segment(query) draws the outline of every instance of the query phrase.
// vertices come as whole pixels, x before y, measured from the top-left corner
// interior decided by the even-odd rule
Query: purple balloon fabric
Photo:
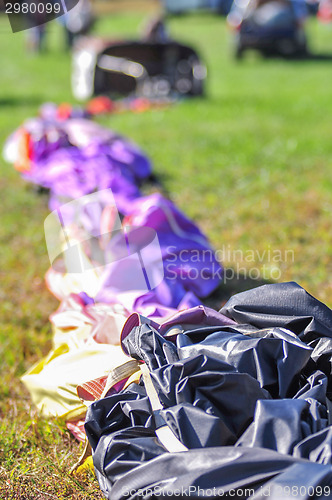
[[[88,209],[83,205],[79,209],[79,222],[88,237],[98,238],[101,233],[102,219],[105,207],[116,204],[116,208],[123,219],[122,225],[130,239],[138,228],[149,228],[157,234],[158,252],[151,245],[145,249],[144,262],[145,270],[150,271],[156,284],[147,288],[129,278],[135,275],[133,259],[111,259],[111,265],[105,265],[101,278],[101,286],[95,300],[108,303],[121,302],[138,312],[160,308],[182,308],[195,307],[201,303],[199,297],[207,297],[218,285],[222,276],[222,268],[216,259],[207,239],[193,222],[188,219],[173,203],[158,193],[143,197],[140,191],[140,184],[151,175],[151,164],[144,154],[133,144],[109,130],[83,117],[58,120],[53,106],[49,104],[41,109],[41,117],[26,121],[21,130],[28,132],[31,150],[27,155],[29,168],[22,171],[25,179],[50,190],[49,206],[52,211],[60,209],[65,225],[77,222],[77,212],[73,217],[73,207],[65,203],[93,193],[99,195],[94,207]],[[11,151],[12,162],[19,156],[20,129],[7,140],[7,149]],[[126,245],[121,244],[122,235],[111,239],[105,251],[105,257],[114,253],[120,240],[121,252]],[[161,255],[162,269],[158,269],[158,259]],[[155,278],[158,273],[162,275],[162,279]],[[107,189],[111,193],[108,200]]]
[[[206,238],[192,221],[191,221],[171,202],[158,193],[137,199],[129,206],[130,215],[124,218],[122,225],[136,228],[145,227],[155,230],[158,237],[163,263],[163,281],[151,291],[142,294],[138,294],[134,302],[134,310],[151,303],[159,303],[168,307],[178,307],[179,303],[185,298],[187,307],[193,307],[201,303],[197,297],[206,297],[217,287],[222,276],[222,270]],[[118,290],[114,290],[115,273],[126,274],[125,262],[120,262],[117,267],[106,268],[103,278],[103,286],[96,300],[109,302]],[[149,267],[153,266],[155,257],[153,251],[148,252]],[[130,229],[127,234],[130,239]]]
[[[45,120],[39,118],[26,121],[23,127],[30,135],[33,145],[31,169],[23,174],[25,179],[50,190],[51,202],[50,206],[52,210],[62,205],[64,201],[68,201],[107,188],[111,188],[120,211],[125,214],[128,206],[133,199],[140,196],[139,185],[142,181],[151,175],[151,166],[150,162],[137,147],[125,139],[104,128],[88,119],[70,119],[65,121]],[[20,133],[12,135],[8,142],[14,147]]]

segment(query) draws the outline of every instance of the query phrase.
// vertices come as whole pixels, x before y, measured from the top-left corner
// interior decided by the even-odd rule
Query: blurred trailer
[[[142,96],[152,98],[185,96],[201,96],[204,92],[204,83],[207,72],[206,68],[196,51],[192,48],[173,41],[158,43],[139,41],[124,41],[112,42],[98,38],[85,37],[81,39],[75,47],[73,54],[72,85],[73,94],[78,99],[88,99],[94,95],[107,94],[113,97],[130,96]]]

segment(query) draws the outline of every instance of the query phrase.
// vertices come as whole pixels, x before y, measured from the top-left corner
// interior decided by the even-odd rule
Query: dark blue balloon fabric
[[[147,365],[162,408],[156,414],[153,410],[142,378],[119,393],[93,403],[88,410],[85,427],[92,448],[95,468],[101,488],[107,498],[117,500],[126,498],[135,499],[204,497],[215,498],[291,499],[332,498],[332,438],[331,399],[332,311],[294,282],[262,286],[233,296],[220,311],[220,324],[209,326],[204,321],[193,324],[176,325],[176,331],[163,334],[151,324],[140,322],[122,340],[125,353]],[[189,450],[176,453],[167,451],[156,434],[161,421]],[[229,324],[221,319],[226,317],[235,322]]]

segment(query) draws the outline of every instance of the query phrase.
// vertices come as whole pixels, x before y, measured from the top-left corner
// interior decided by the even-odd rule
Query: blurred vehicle
[[[228,22],[236,30],[235,41],[235,55],[238,59],[242,58],[245,51],[249,49],[256,49],[266,56],[275,55],[280,55],[286,57],[305,55],[307,52],[307,38],[304,29],[304,22],[308,14],[305,2],[301,0],[235,0],[234,4],[228,17]]]
[[[74,96],[78,99],[86,99],[99,94],[108,94],[114,97],[132,95],[152,98],[184,96],[183,95],[195,96],[204,94],[204,83],[207,72],[196,51],[190,47],[172,41],[155,43],[142,41],[128,41],[112,42],[96,38],[87,37],[79,40],[74,49],[73,57],[72,87]]]
[[[226,15],[228,14],[231,8],[233,0],[162,0],[163,5],[167,14],[183,14],[186,12],[201,9],[211,10],[217,13],[217,14]]]

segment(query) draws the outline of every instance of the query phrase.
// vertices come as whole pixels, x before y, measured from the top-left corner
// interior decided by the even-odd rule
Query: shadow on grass
[[[225,269],[224,279],[216,290],[208,297],[204,300],[204,304],[218,311],[229,299],[232,295],[254,288],[267,284],[274,283],[271,281],[260,279],[253,279],[241,274],[239,276],[235,275],[234,270],[230,268],[231,269]]]
[[[34,105],[41,105],[43,101],[37,96],[5,96],[7,97],[0,98],[0,107],[19,107],[25,105],[33,106]]]
[[[281,59],[286,61],[299,62],[309,61],[310,62],[332,62],[332,53],[314,53],[307,50],[306,52],[302,52],[291,54],[281,54],[276,51],[267,52],[262,54],[263,58],[267,60]]]
[[[295,62],[332,62],[332,53],[314,53],[309,51],[305,52],[301,52],[290,54],[283,54],[276,50],[262,51],[257,48],[247,48],[246,52],[260,55],[263,60],[268,61],[272,61],[279,60]],[[244,55],[242,58],[237,61],[240,62],[244,59]]]
[[[158,192],[164,196],[165,197],[171,199],[170,193],[169,192],[165,186],[165,180],[169,178],[170,178],[170,176],[163,173],[157,173],[159,174],[152,173],[144,182],[142,187],[144,188],[144,194],[148,195],[153,193]]]
[[[332,60],[332,54],[324,53],[311,53],[310,52],[297,56],[289,57],[290,60],[295,61],[300,61],[323,62],[321,61],[331,62]]]

